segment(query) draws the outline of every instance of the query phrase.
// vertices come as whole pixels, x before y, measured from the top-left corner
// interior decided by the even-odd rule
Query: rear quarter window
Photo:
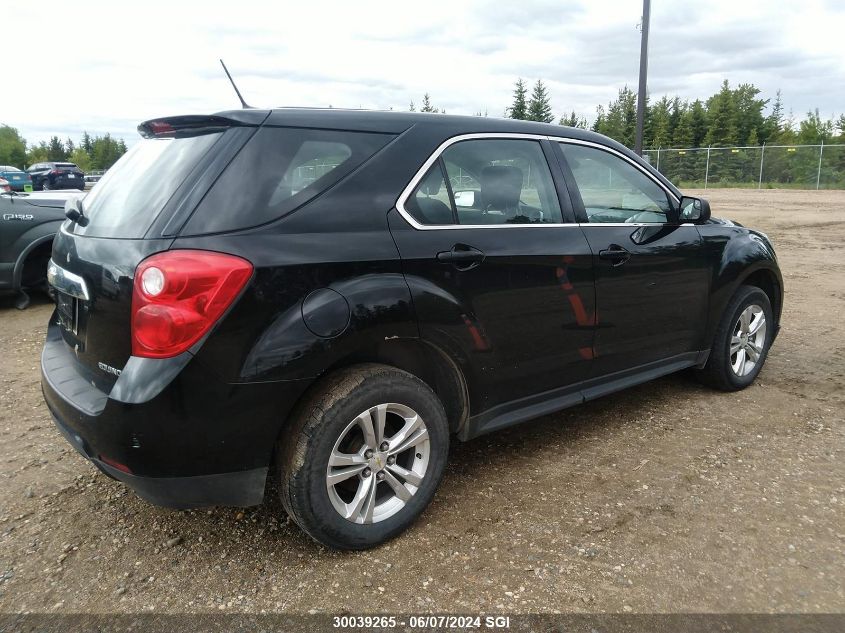
[[[313,129],[264,127],[259,130],[224,171],[207,194],[183,230],[183,236],[230,231],[256,226],[281,218],[327,190],[366,161],[391,140],[394,135]]]

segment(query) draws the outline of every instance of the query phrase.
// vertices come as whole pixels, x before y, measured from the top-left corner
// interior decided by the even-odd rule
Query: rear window
[[[393,135],[327,130],[262,127],[226,169],[205,197],[183,231],[186,235],[229,231],[260,225],[284,216],[325,191],[368,159],[392,139]]]
[[[84,212],[90,223],[84,228],[74,225],[72,231],[77,234],[98,237],[140,238],[144,236],[156,218],[179,186],[186,180],[187,176],[220,137],[221,132],[176,138],[156,138],[142,140],[126,153],[100,180],[84,200]]]

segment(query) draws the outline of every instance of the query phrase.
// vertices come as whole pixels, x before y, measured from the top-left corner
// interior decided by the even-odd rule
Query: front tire
[[[367,364],[341,370],[330,376],[298,407],[289,429],[280,440],[279,457],[282,502],[288,513],[303,530],[317,541],[336,549],[364,549],[380,544],[407,529],[431,501],[443,475],[448,454],[449,430],[446,415],[440,400],[424,382],[409,373],[388,366]]]
[[[698,377],[705,384],[724,391],[735,391],[743,389],[753,383],[763,366],[774,334],[774,323],[772,307],[769,298],[760,288],[753,286],[740,286],[726,308],[715,333],[710,356],[705,367],[698,371]]]

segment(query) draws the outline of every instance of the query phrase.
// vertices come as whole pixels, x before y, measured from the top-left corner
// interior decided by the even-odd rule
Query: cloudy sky
[[[0,122],[17,127],[30,143],[57,135],[76,138],[84,131],[113,134],[131,143],[137,139],[135,127],[139,121],[162,115],[211,112],[238,106],[216,59],[223,56],[249,103],[256,106],[292,105],[405,109],[428,91],[435,105],[457,115],[484,111],[499,117],[510,101],[513,82],[519,76],[532,83],[540,77],[548,84],[556,116],[572,109],[592,121],[597,103],[607,103],[623,85],[637,86],[641,0],[400,1],[290,2],[231,1],[122,3],[79,0],[68,2],[19,2],[6,4],[0,16],[4,70],[15,75],[0,82]],[[756,83],[770,97],[779,88],[796,117],[817,106],[824,117],[845,112],[845,2],[840,0],[653,0],[649,79],[650,95],[677,94],[684,98],[707,97],[723,81]]]

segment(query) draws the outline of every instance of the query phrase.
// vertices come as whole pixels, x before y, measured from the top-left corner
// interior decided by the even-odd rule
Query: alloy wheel
[[[767,325],[763,308],[755,304],[751,304],[743,310],[734,326],[730,344],[730,362],[733,372],[741,378],[751,373],[760,361],[765,346]]]
[[[370,524],[385,520],[403,509],[419,489],[427,472],[431,453],[428,430],[423,419],[410,407],[395,403],[384,403],[369,408],[354,418],[341,433],[332,450],[326,472],[326,485],[332,505],[339,514],[349,521],[360,524]]]

